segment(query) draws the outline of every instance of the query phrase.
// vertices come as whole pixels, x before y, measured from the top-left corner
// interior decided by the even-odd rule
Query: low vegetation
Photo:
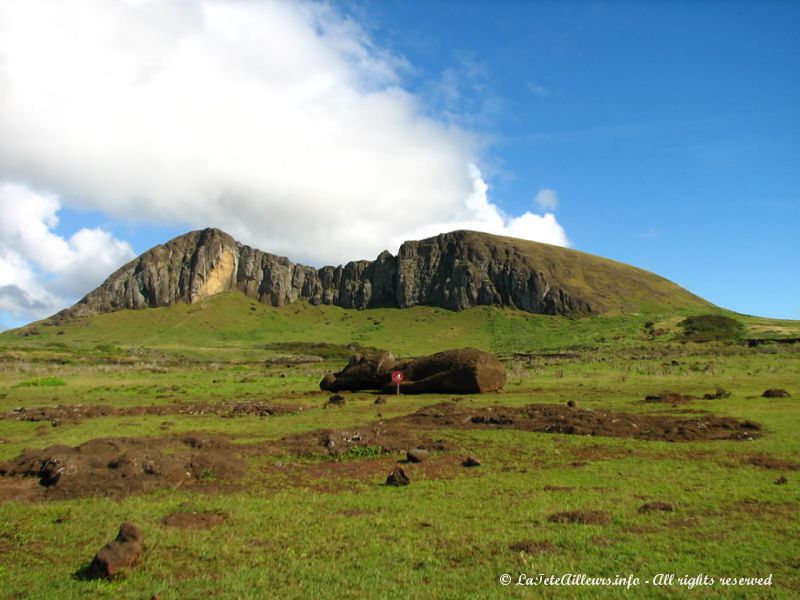
[[[351,310],[301,304],[272,309],[233,293],[197,305],[112,313],[82,321],[0,334],[0,464],[59,445],[91,450],[102,470],[92,487],[40,486],[41,475],[0,477],[0,596],[39,598],[134,598],[259,597],[448,598],[519,596],[521,587],[499,585],[499,575],[585,573],[591,576],[674,574],[684,576],[772,577],[772,587],[735,589],[741,597],[795,598],[800,590],[800,437],[800,345],[788,343],[745,344],[736,339],[770,336],[800,337],[800,323],[724,314],[744,328],[738,336],[695,342],[681,324],[705,312],[648,313],[573,319],[482,307],[456,313],[434,308]],[[354,348],[386,348],[405,358],[468,345],[497,353],[505,364],[509,379],[503,392],[455,399],[448,395],[401,396],[343,392],[347,402],[332,407],[317,385],[327,371],[341,369]],[[83,577],[95,552],[116,535],[123,521],[137,524],[144,540],[141,564],[125,577],[110,582]],[[138,492],[117,475],[144,463],[163,480],[144,479]],[[688,589],[675,585],[637,588],[634,597],[683,597]],[[401,487],[385,486],[387,476],[399,462],[412,481]],[[608,589],[575,588],[558,596],[608,598]],[[731,589],[715,586],[691,590],[702,597],[731,598]],[[422,463],[407,463],[405,450],[418,444],[431,452]],[[120,460],[105,438],[124,448],[128,461]],[[479,459],[480,467],[462,466],[467,455]],[[562,426],[548,429],[553,414]],[[57,463],[44,476],[56,477]]]

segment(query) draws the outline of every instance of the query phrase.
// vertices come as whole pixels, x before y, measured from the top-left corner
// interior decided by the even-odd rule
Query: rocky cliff
[[[469,231],[456,231],[424,240],[404,242],[396,257],[385,251],[373,261],[353,261],[343,266],[316,268],[293,263],[289,259],[240,244],[229,235],[215,228],[187,233],[150,250],[118,270],[74,306],[58,314],[61,319],[118,310],[165,306],[178,302],[193,303],[224,291],[238,291],[269,305],[280,306],[302,299],[314,304],[329,304],[347,308],[437,306],[458,311],[475,305],[494,305],[543,314],[585,314],[633,310],[642,305],[681,307],[707,303],[665,279],[627,265],[564,248]]]

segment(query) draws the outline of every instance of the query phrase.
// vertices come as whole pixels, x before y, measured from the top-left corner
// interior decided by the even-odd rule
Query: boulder
[[[398,388],[403,394],[438,393],[472,394],[500,390],[506,382],[506,370],[494,354],[471,348],[443,352],[398,364],[391,353],[356,354],[341,372],[326,375],[320,383],[320,389],[331,391],[379,389],[388,394],[396,392],[396,384],[391,382],[391,371],[396,370],[404,372],[405,378]]]
[[[481,462],[477,459],[471,456],[469,456],[461,463],[465,467],[477,467],[481,465]]]
[[[401,465],[396,465],[392,471],[387,478],[386,485],[397,486],[405,486],[410,484],[410,479]]]
[[[418,463],[424,462],[429,456],[429,451],[419,448],[413,448],[406,452],[407,459],[409,462]]]
[[[355,391],[369,389],[379,389],[389,381],[391,372],[397,363],[394,355],[388,352],[366,352],[354,354],[344,369],[338,373],[326,375],[320,383],[321,390],[336,392],[344,390]]]
[[[111,579],[119,577],[140,563],[142,555],[142,536],[138,527],[131,523],[126,522],[121,524],[117,537],[98,551],[88,569],[89,577],[97,579]]]
[[[778,388],[766,389],[762,394],[762,397],[769,398],[777,398],[788,397],[791,395],[787,391]]]

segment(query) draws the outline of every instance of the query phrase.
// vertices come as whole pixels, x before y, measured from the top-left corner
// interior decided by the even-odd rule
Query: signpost
[[[404,373],[401,371],[393,371],[391,374],[391,379],[396,385],[396,395],[400,395],[400,384],[404,379]]]

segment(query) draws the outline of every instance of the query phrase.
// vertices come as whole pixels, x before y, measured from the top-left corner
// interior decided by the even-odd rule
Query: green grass
[[[387,396],[387,404],[374,406],[374,393],[348,394],[345,406],[324,408],[328,398],[316,387],[324,372],[342,367],[352,347],[379,347],[407,357],[467,345],[495,351],[503,356],[510,379],[502,393],[464,398],[462,407],[577,401],[581,408],[651,414],[674,408],[641,402],[645,395],[668,391],[699,396],[723,387],[731,396],[678,406],[677,411],[703,410],[764,424],[764,436],[754,441],[672,443],[496,430],[436,430],[432,435],[453,449],[434,453],[426,464],[406,466],[413,484],[401,489],[382,485],[401,453],[387,455],[374,446],[349,451],[337,461],[278,454],[252,455],[247,479],[234,489],[217,489],[216,474],[208,473],[209,492],[167,488],[114,501],[100,497],[44,502],[0,501],[0,577],[2,597],[56,598],[327,598],[692,597],[795,598],[800,590],[800,472],[761,468],[747,462],[754,455],[800,463],[800,348],[795,344],[761,345],[685,342],[678,324],[693,311],[570,319],[483,307],[458,313],[428,308],[353,311],[300,304],[277,309],[260,305],[233,293],[197,305],[115,313],[60,327],[40,326],[38,335],[0,334],[0,413],[24,407],[88,404],[128,407],[193,402],[261,401],[302,410],[278,416],[221,418],[210,415],[118,416],[59,423],[0,420],[0,462],[25,450],[57,444],[77,445],[93,438],[159,436],[195,431],[224,433],[243,446],[276,442],[284,436],[321,429],[353,430],[449,399],[449,395]],[[627,594],[618,589],[500,586],[498,576],[523,574],[653,575],[773,576],[772,588],[695,588],[638,586]],[[144,563],[127,578],[116,582],[81,581],[73,576],[127,519],[139,524],[145,537]],[[164,516],[186,509],[223,513],[227,520],[210,530],[181,530],[162,525]],[[746,326],[745,337],[797,337],[800,323],[733,315]],[[548,522],[552,513],[580,509],[602,510],[612,516],[609,525],[568,525]],[[639,513],[639,506],[654,499],[674,503],[674,513]],[[545,553],[530,555],[508,548],[520,541],[547,543]],[[762,390],[777,387],[790,391],[790,398],[762,399]],[[482,467],[465,470],[458,461],[468,453],[480,458]],[[321,356],[324,362],[281,362],[296,356]],[[773,483],[780,474],[788,478],[786,486]]]

